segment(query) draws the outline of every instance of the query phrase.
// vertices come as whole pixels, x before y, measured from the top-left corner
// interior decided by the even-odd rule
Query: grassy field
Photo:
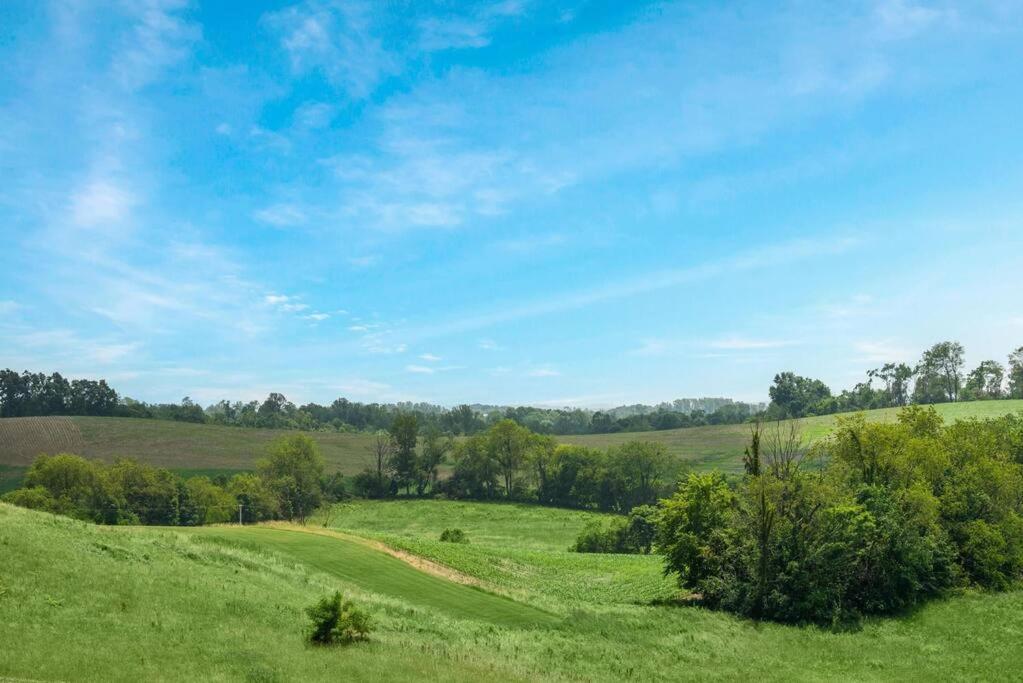
[[[108,461],[121,457],[132,457],[159,466],[184,472],[199,471],[227,472],[252,469],[271,441],[285,433],[279,430],[251,429],[129,418],[47,417],[0,419],[0,465],[8,468],[6,480],[14,478],[41,453],[72,452],[88,457]],[[676,457],[698,469],[740,470],[742,451],[749,437],[749,425],[724,425],[661,431],[558,437],[560,441],[604,448],[637,439],[661,443]],[[372,434],[309,433],[320,446],[329,470],[351,475],[363,470],[371,461]],[[1023,400],[943,404],[935,407],[947,419],[997,416],[1023,410]],[[808,438],[824,436],[834,426],[835,416],[827,416],[802,420]],[[898,410],[885,409],[867,412],[870,420],[894,420]]]
[[[408,547],[418,544],[463,573],[479,577],[495,591],[519,594],[516,603],[418,572],[356,541],[280,529],[224,527],[190,530],[101,527],[0,505],[0,678],[47,680],[490,680],[1019,680],[1023,654],[1023,593],[961,595],[898,619],[869,621],[858,631],[840,633],[751,622],[697,608],[650,605],[628,580],[643,572],[668,595],[671,583],[660,577],[658,557],[578,556],[559,549],[585,519],[564,511],[479,504],[474,511],[437,502],[367,503],[334,514],[337,527],[366,527],[365,536],[403,538]],[[338,587],[370,611],[376,627],[370,642],[343,649],[312,648],[303,642],[304,607]],[[468,545],[441,544],[434,533],[454,517],[471,537]],[[621,559],[638,563],[632,575],[608,570]],[[523,574],[523,558],[550,571],[540,575]],[[513,610],[508,616],[493,612],[494,603]],[[580,582],[591,599],[578,600]]]
[[[558,437],[560,441],[604,449],[637,439],[663,444],[672,454],[699,470],[719,469],[736,473],[742,469],[742,453],[749,440],[750,432],[749,425],[721,425],[658,431]],[[941,404],[933,406],[948,423],[958,419],[998,417],[1023,410],[1023,400],[1002,400]],[[827,435],[835,427],[836,415],[800,419],[805,436],[809,439],[816,439]],[[896,421],[899,409],[879,409],[864,412],[870,421]]]

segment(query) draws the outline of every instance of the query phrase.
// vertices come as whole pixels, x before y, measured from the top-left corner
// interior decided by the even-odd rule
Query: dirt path
[[[268,522],[260,525],[272,528],[283,529],[336,538],[361,544],[387,554],[398,559],[423,572],[451,581],[462,584],[486,589],[492,592],[498,592],[478,579],[443,565],[405,551],[394,548],[376,540],[329,529],[305,526],[283,522]]]

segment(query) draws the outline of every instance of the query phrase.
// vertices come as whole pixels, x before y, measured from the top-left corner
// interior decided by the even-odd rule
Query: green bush
[[[464,544],[469,543],[469,539],[463,530],[459,528],[444,529],[440,536],[440,541],[452,543],[460,543]]]
[[[654,506],[637,506],[632,510],[627,518],[614,518],[605,525],[596,521],[588,523],[569,551],[584,553],[650,554],[656,533],[656,520],[659,513]]]
[[[17,489],[6,494],[0,499],[4,502],[26,508],[48,512],[58,512],[59,510],[57,502],[45,487],[39,486],[29,488]]]
[[[658,545],[666,557],[667,570],[678,575],[680,585],[700,596],[704,604],[751,617],[794,623],[838,623],[858,620],[859,616],[904,611],[957,585],[1002,590],[1023,581],[1023,464],[1019,460],[1020,435],[1018,418],[959,422],[945,427],[934,410],[916,407],[903,411],[897,424],[868,423],[860,416],[839,419],[835,434],[818,446],[828,465],[816,470],[770,468],[750,474],[732,487],[719,475],[690,475],[671,499],[664,501],[659,523]]]
[[[371,623],[368,614],[354,606],[352,602],[344,600],[341,592],[337,591],[332,595],[324,598],[306,611],[312,623],[308,633],[308,638],[311,643],[319,645],[348,644],[367,639],[371,629]]]

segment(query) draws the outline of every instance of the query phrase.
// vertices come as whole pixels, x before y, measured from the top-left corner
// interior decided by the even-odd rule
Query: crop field
[[[287,432],[279,430],[255,429],[129,418],[75,417],[0,418],[0,466],[11,468],[8,480],[15,477],[41,453],[71,452],[108,462],[120,457],[131,457],[158,466],[178,471],[227,472],[252,469],[271,441]],[[742,451],[749,439],[749,425],[721,425],[659,431],[556,437],[563,442],[605,448],[634,440],[662,443],[672,455],[698,469],[741,470]],[[372,434],[308,433],[319,445],[328,469],[350,475],[359,472],[371,463]],[[993,417],[1023,410],[1023,399],[944,404],[935,407],[946,420]],[[801,420],[807,438],[818,438],[827,434],[835,423],[835,415]],[[870,420],[894,420],[898,412],[894,408],[866,412]]]
[[[380,551],[350,531],[338,537],[311,523],[305,531],[274,527],[175,529],[101,527],[0,504],[0,677],[39,680],[482,680],[823,680],[958,679],[1009,680],[1018,677],[1023,647],[1023,593],[963,594],[900,618],[868,621],[859,630],[840,632],[751,622],[698,608],[666,605],[674,587],[660,573],[659,557],[576,555],[561,548],[586,520],[576,512],[473,503],[474,511],[437,501],[417,503],[363,503],[333,512],[329,523],[340,528],[366,528],[365,538],[396,538],[481,583],[484,591],[426,572]],[[314,648],[303,643],[304,607],[338,587],[369,611],[376,627],[369,642],[345,648]],[[437,541],[438,528],[455,517],[469,536],[469,544],[448,544]]]
[[[109,462],[119,457],[131,457],[158,466],[176,470],[250,470],[274,439],[286,433],[280,430],[254,429],[130,418],[78,417],[0,418],[0,465],[27,466],[41,453],[69,452]],[[330,470],[352,475],[369,464],[372,434],[310,433],[318,443]]]

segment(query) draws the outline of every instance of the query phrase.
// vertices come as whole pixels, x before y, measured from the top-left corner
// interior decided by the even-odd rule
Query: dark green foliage
[[[367,613],[354,606],[352,602],[344,600],[341,592],[337,591],[333,595],[323,598],[314,606],[307,608],[306,612],[312,622],[307,635],[310,642],[317,645],[346,645],[362,640],[366,640],[371,630],[371,623]]]
[[[272,491],[276,494],[279,504],[279,510],[284,519],[297,519],[302,521],[320,505],[323,495],[321,484],[324,466],[323,460],[314,441],[305,435],[297,434],[279,438],[271,447],[268,458],[259,463],[258,472]]]
[[[650,554],[657,531],[658,510],[651,506],[635,507],[627,518],[615,518],[606,523],[594,521],[588,524],[570,549],[572,552],[593,553]]]
[[[837,430],[819,449],[831,459],[824,469],[814,472],[795,470],[748,475],[733,489],[718,475],[691,475],[662,509],[658,545],[666,557],[667,571],[678,574],[681,585],[699,595],[705,604],[752,617],[789,622],[841,623],[872,614],[887,614],[907,609],[958,585],[1004,590],[1023,578],[1023,468],[1018,455],[1023,444],[1019,418],[961,422],[945,427],[934,410],[915,407],[903,411],[897,424],[868,423],[860,416],[840,419]]]
[[[469,540],[467,536],[463,530],[459,528],[449,528],[443,530],[440,536],[439,540],[443,542],[467,544]]]

